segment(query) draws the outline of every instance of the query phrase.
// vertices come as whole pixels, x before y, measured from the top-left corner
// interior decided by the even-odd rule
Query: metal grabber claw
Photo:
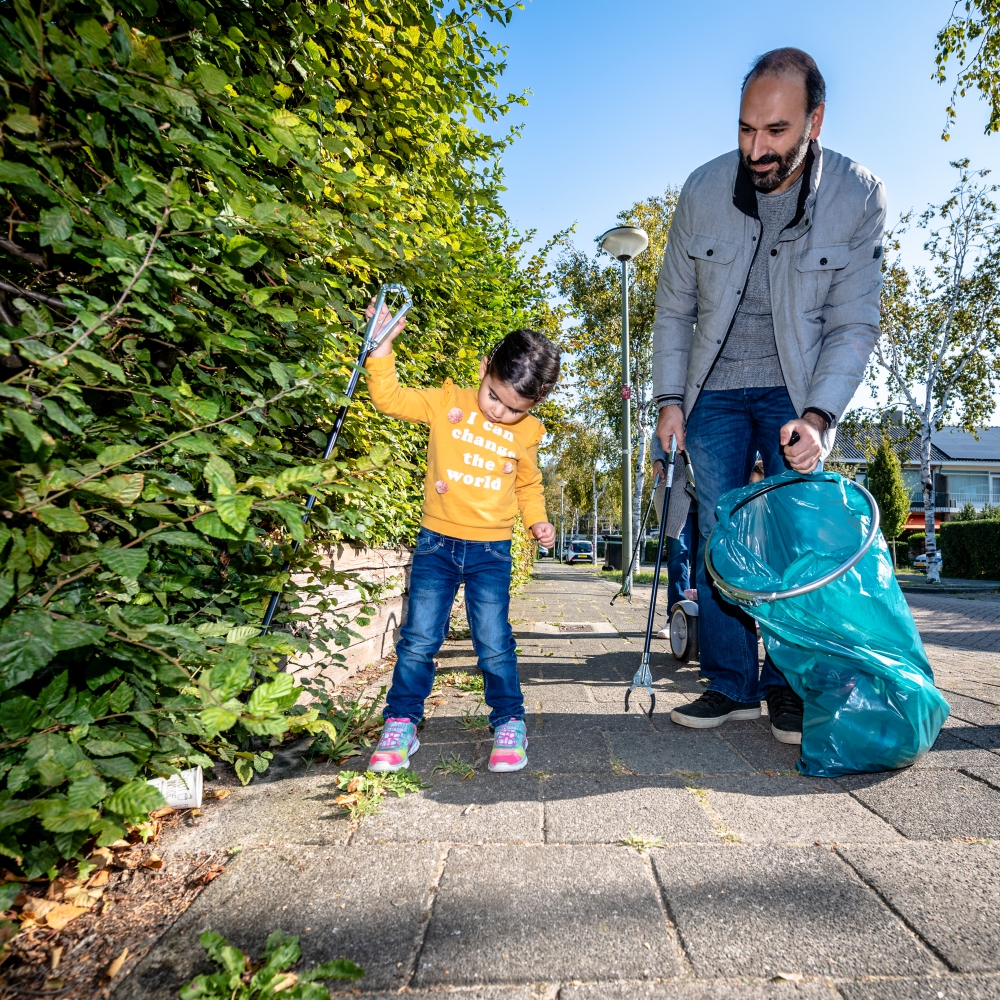
[[[630,697],[633,691],[640,689],[648,691],[650,698],[650,706],[647,714],[651,719],[655,706],[655,694],[652,684],[652,678],[649,663],[649,652],[647,651],[643,657],[641,664],[634,676],[631,686],[625,692],[625,712],[629,711]]]

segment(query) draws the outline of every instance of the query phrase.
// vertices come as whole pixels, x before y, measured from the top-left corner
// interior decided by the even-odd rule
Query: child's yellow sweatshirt
[[[518,506],[526,528],[547,520],[541,474],[536,464],[537,448],[545,432],[544,424],[529,414],[515,424],[494,424],[478,413],[477,388],[457,388],[449,378],[440,388],[418,389],[401,387],[397,379],[393,355],[366,360],[370,398],[380,412],[399,419],[429,424],[430,432],[422,526],[444,535],[467,540],[496,541],[509,539]]]

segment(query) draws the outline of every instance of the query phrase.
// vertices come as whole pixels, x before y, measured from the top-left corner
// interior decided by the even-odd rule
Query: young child
[[[466,608],[479,666],[483,673],[494,743],[488,768],[492,771],[517,771],[527,764],[527,742],[514,639],[508,622],[512,524],[519,507],[524,524],[542,545],[553,546],[556,529],[547,519],[536,452],[546,428],[527,412],[546,397],[559,377],[559,351],[545,336],[527,329],[510,333],[480,365],[478,388],[456,387],[449,378],[440,388],[418,389],[401,387],[396,377],[392,342],[406,324],[401,322],[366,361],[370,397],[378,410],[395,418],[429,424],[430,430],[423,514],[411,570],[408,613],[396,647],[397,659],[384,711],[385,726],[368,768],[378,773],[409,767],[409,758],[420,747],[416,732],[434,681],[435,657],[447,635],[452,605],[460,584],[464,583]],[[389,319],[387,310],[378,318],[381,324]]]

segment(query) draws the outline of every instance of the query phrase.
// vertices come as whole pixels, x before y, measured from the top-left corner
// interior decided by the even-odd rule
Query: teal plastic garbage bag
[[[805,703],[800,770],[809,775],[824,776],[886,771],[911,765],[930,749],[949,713],[949,705],[934,686],[932,671],[909,608],[896,581],[885,540],[880,531],[870,548],[854,567],[824,587],[796,597],[754,604],[722,595],[741,606],[758,621],[767,653]],[[836,473],[820,472],[808,476],[789,472],[722,495],[717,506],[718,523],[709,541],[707,554],[718,576],[726,583],[750,591],[782,591],[810,582],[838,567],[859,550],[872,521],[868,501],[860,491]]]

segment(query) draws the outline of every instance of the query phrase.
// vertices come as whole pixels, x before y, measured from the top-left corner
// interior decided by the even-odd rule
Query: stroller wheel
[[[698,617],[694,615],[689,615],[680,602],[674,607],[670,620],[670,645],[674,658],[682,662],[686,662],[697,657],[698,653]]]

